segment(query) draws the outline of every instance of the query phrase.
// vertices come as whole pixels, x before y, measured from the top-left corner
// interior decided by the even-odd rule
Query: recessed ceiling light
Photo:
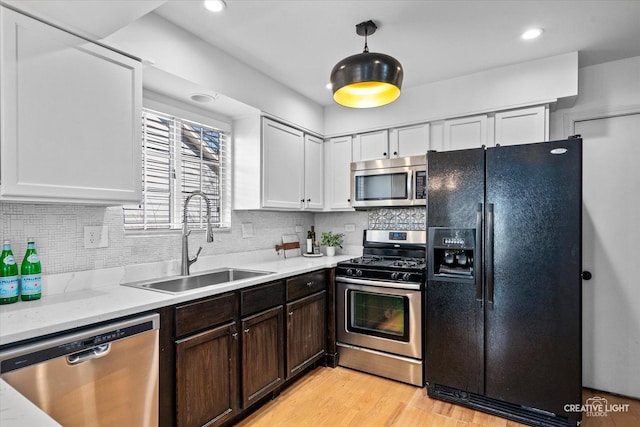
[[[213,102],[216,98],[216,97],[206,94],[194,94],[190,96],[190,99],[197,102],[204,103]]]
[[[221,12],[226,6],[226,4],[224,0],[205,0],[204,2],[205,8],[213,12]]]
[[[524,32],[521,36],[521,38],[525,40],[529,40],[534,39],[538,37],[542,34],[543,30],[539,28],[533,28]]]

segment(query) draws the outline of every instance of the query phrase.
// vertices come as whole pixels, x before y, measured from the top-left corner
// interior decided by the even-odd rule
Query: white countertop
[[[349,259],[353,255],[340,255],[333,257],[324,257],[314,258],[298,257],[274,261],[244,262],[238,260],[226,267],[242,268],[275,272],[271,274],[207,287],[176,294],[171,294],[119,285],[118,281],[108,278],[102,283],[92,284],[89,288],[49,295],[45,293],[40,300],[12,304],[0,306],[0,346],[7,347],[14,343],[93,324],[153,310],[191,300],[237,290],[242,288],[320,269],[334,267],[338,262]],[[0,379],[0,426],[5,427],[21,427],[26,425],[53,426],[59,425],[5,382]]]

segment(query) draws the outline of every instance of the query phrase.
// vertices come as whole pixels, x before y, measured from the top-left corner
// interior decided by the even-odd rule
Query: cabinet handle
[[[248,334],[250,330],[250,328],[248,328],[244,330],[244,333]]]
[[[310,281],[305,284],[309,287],[313,286],[314,282],[315,281]]]
[[[289,312],[289,314],[288,312],[289,316],[293,316],[293,312]]]
[[[385,153],[384,151],[383,156],[386,157],[387,155],[386,151]]]
[[[399,154],[397,152],[393,152],[393,155],[396,156]]]
[[[232,334],[232,338],[236,340],[238,339],[238,334],[237,332]]]
[[[308,204],[311,200],[309,197],[307,200]]]
[[[351,201],[350,197],[349,199],[346,200],[350,203]]]

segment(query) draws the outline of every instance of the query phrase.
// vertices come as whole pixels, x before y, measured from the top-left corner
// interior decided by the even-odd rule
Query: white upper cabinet
[[[325,144],[325,195],[326,202],[325,206],[327,210],[353,210],[350,203],[350,166],[352,159],[352,136],[330,138]]]
[[[390,158],[404,157],[408,156],[425,155],[429,147],[429,131],[430,127],[428,123],[416,125],[390,129]]]
[[[305,200],[304,205],[305,209],[322,210],[324,206],[323,179],[323,172],[324,168],[323,159],[323,140],[319,138],[309,135],[305,135],[304,162],[304,172],[305,176],[304,183],[304,194]]]
[[[354,162],[361,161],[389,158],[389,133],[386,129],[384,130],[356,135],[353,139],[353,149],[352,158]]]
[[[466,117],[458,119],[448,120],[444,120],[444,137],[442,151],[466,149],[473,148],[479,148],[487,144],[487,115],[477,115],[479,116]]]
[[[441,151],[456,150],[474,148],[479,148],[483,145],[489,146],[502,145],[512,145],[547,141],[549,137],[549,116],[548,105],[537,106],[500,112],[488,115],[481,115],[448,120],[432,123],[430,127],[430,149]]]
[[[290,210],[322,210],[324,206],[323,199],[323,140],[310,135],[305,135],[301,130],[266,118],[262,118],[262,208],[272,208]]]
[[[262,122],[262,140],[263,154],[262,173],[263,197],[262,206],[266,208],[301,209],[303,205],[304,189],[304,133],[298,129],[264,118]]]
[[[141,201],[141,135],[142,67],[139,61],[0,6],[2,26],[0,73],[1,96],[0,171],[0,196],[1,200],[85,203],[112,205]]]
[[[513,145],[546,141],[549,139],[548,124],[548,108],[545,106],[535,106],[537,107],[526,108],[496,113],[495,116],[495,145]]]

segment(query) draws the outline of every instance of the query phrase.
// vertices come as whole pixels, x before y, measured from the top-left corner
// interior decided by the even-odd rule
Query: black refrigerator
[[[429,152],[427,156],[428,184],[427,215],[428,237],[428,274],[426,292],[426,344],[425,375],[428,396],[455,403],[531,425],[559,426],[578,425],[581,418],[580,412],[571,412],[571,404],[581,404],[581,259],[582,139],[574,138],[560,141],[444,152]]]

